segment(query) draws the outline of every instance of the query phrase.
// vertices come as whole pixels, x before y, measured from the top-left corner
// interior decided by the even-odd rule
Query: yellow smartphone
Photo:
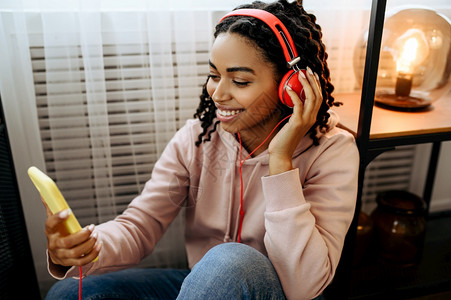
[[[43,172],[34,166],[33,166],[28,169],[28,174],[31,180],[39,192],[41,196],[46,203],[52,213],[54,214],[59,212],[70,208],[62,194],[57,186],[53,180]],[[78,232],[82,229],[78,221],[72,212],[67,219],[63,223],[64,230],[63,234],[66,235]],[[93,261],[97,261],[98,257],[93,260]]]
[[[53,180],[43,172],[34,166],[33,166],[28,169],[28,174],[43,199],[46,203],[50,210],[54,214],[59,213],[59,212],[70,208],[65,199],[61,193],[59,189]],[[72,212],[69,217],[65,220],[63,224],[68,234],[76,233],[81,230],[81,226],[76,218]]]

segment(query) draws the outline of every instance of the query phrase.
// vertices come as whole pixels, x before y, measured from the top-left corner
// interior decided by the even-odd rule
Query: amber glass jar
[[[397,190],[393,190],[378,194],[376,201],[378,206],[372,213],[372,218],[374,222],[375,237],[381,258],[388,261],[397,263],[408,264],[417,262],[421,256],[423,247],[426,223],[425,219],[426,207],[425,202],[419,197],[409,192]]]
[[[355,247],[353,259],[353,266],[357,265],[364,261],[368,255],[368,249],[370,245],[374,226],[372,218],[364,212],[360,212],[358,220],[357,232],[356,233]]]

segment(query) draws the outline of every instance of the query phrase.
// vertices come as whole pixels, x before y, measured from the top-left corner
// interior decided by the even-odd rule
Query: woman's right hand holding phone
[[[97,236],[94,232],[94,225],[90,225],[75,233],[67,235],[64,234],[63,223],[72,213],[69,208],[53,215],[47,207],[47,219],[45,223],[45,234],[47,238],[47,247],[49,256],[53,263],[62,266],[82,266],[89,263],[95,259],[99,254],[102,244],[97,241]]]

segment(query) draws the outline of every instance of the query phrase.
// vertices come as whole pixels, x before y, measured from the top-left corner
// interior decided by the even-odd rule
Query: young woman
[[[304,88],[305,100],[290,88],[286,91],[294,107],[283,105],[277,92],[283,76],[288,72],[285,48],[267,23],[256,17],[243,15],[226,16],[217,26],[210,57],[210,70],[194,120],[190,120],[173,138],[156,164],[151,177],[141,194],[132,201],[126,211],[114,220],[97,226],[90,226],[78,233],[62,237],[57,228],[70,212],[49,215],[46,224],[48,242],[49,270],[54,277],[63,280],[54,285],[47,295],[47,299],[75,299],[78,295],[78,282],[67,277],[78,276],[78,266],[82,266],[84,299],[116,298],[127,299],[309,299],[317,297],[331,281],[340,258],[345,236],[353,216],[357,187],[358,153],[353,136],[336,127],[337,117],[330,108],[334,102],[320,26],[316,24],[314,15],[305,12],[301,1],[290,3],[283,0],[268,4],[258,2],[240,7],[267,11],[280,20],[288,31],[300,58],[293,66],[307,71],[294,74]],[[150,254],[168,226],[183,206],[186,210],[186,246],[189,268],[185,270],[161,269],[125,269],[137,264],[145,256]]]

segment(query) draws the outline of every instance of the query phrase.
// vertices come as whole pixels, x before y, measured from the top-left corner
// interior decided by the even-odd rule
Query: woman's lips
[[[229,122],[236,118],[240,113],[244,111],[244,109],[236,109],[221,107],[218,106],[216,111],[216,115],[218,119],[222,122]]]

